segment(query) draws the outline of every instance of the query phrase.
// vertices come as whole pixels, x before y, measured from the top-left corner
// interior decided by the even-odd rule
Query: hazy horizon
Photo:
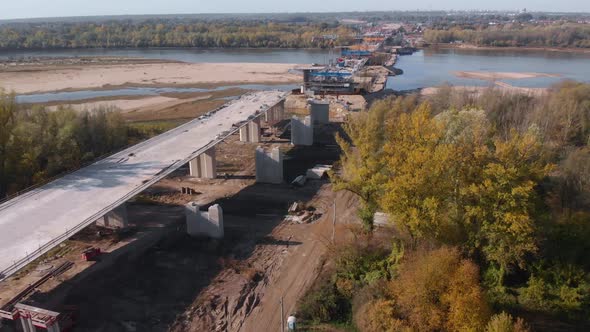
[[[45,0],[22,0],[18,2],[7,3],[3,6],[3,10],[0,14],[0,20],[66,17],[89,16],[144,15],[232,14],[281,13],[359,12],[372,11],[513,11],[525,9],[532,12],[539,12],[586,13],[590,12],[590,1],[572,0],[555,1],[539,0],[497,0],[491,5],[483,0],[480,6],[473,1],[465,0],[449,0],[441,3],[430,0],[417,0],[407,3],[393,5],[384,3],[380,0],[366,0],[362,2],[327,0],[320,3],[309,0],[301,0],[297,2],[279,4],[271,0],[252,0],[247,3],[235,0],[210,2],[182,0],[169,0],[163,3],[146,4],[144,0],[107,0],[92,2],[85,2],[82,7],[79,0],[53,0],[49,6]]]

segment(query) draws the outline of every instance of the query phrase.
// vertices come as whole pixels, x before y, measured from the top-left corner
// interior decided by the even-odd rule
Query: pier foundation
[[[316,100],[314,100],[309,102],[309,106],[311,119],[312,124],[316,125],[317,124],[325,124],[329,123],[329,102]]]
[[[200,207],[194,201],[185,206],[185,211],[187,232],[190,236],[201,237],[209,237],[217,239],[220,239],[224,237],[223,211],[219,204],[217,204],[210,206],[207,212],[200,211]]]
[[[283,182],[283,157],[282,153],[278,147],[272,148],[271,152],[267,152],[261,147],[257,147],[255,159],[256,167],[256,182],[261,183],[279,184]]]
[[[311,117],[307,115],[304,119],[300,119],[295,116],[291,120],[291,143],[294,145],[310,146],[313,145],[313,125],[311,121]]]

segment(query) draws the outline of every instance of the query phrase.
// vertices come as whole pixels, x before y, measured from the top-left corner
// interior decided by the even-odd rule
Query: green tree
[[[363,222],[366,229],[370,231],[373,227],[373,217],[378,208],[378,200],[381,193],[381,185],[385,179],[382,170],[385,165],[383,155],[383,147],[385,140],[385,123],[388,110],[384,108],[375,108],[370,112],[359,114],[345,124],[346,137],[337,136],[337,141],[343,151],[340,161],[341,173],[332,172],[330,174],[333,181],[335,190],[347,190],[357,195],[361,200],[361,206],[359,210],[359,215]]]
[[[16,109],[16,104],[14,100],[14,94],[10,95],[5,93],[4,90],[0,90],[0,167],[0,198],[5,196],[8,190],[9,176],[6,171],[7,169],[7,165],[8,149],[13,129],[15,125]]]

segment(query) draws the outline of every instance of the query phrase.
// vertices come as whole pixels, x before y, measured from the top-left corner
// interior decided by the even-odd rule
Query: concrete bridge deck
[[[0,205],[0,280],[9,276],[30,262],[58,245],[77,232],[207,150],[237,130],[236,124],[245,125],[245,120],[250,120],[267,110],[285,98],[286,93],[278,91],[265,91],[248,94],[238,100],[230,102],[212,114],[194,120],[156,137],[122,151]]]

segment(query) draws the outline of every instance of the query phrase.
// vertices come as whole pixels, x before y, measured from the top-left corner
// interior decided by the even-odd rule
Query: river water
[[[429,49],[425,49],[408,56],[401,56],[395,66],[405,71],[403,75],[388,78],[387,88],[398,90],[408,90],[441,85],[447,83],[454,85],[463,86],[473,85],[478,86],[488,86],[490,82],[482,80],[462,78],[455,76],[454,72],[461,71],[510,72],[531,72],[558,75],[558,77],[542,77],[522,79],[504,79],[499,81],[519,87],[541,88],[550,86],[562,80],[567,79],[590,82],[590,54],[554,51],[520,50]]]
[[[590,83],[590,54],[567,52],[521,50],[479,50],[457,49],[427,49],[411,55],[400,57],[396,66],[404,71],[403,75],[388,78],[387,88],[397,90],[410,90],[444,84],[486,86],[492,84],[488,81],[456,77],[454,73],[458,71],[514,72],[530,72],[551,74],[559,77],[544,77],[521,79],[504,79],[500,81],[519,87],[548,87],[566,78]],[[102,49],[23,51],[0,52],[0,60],[31,57],[113,56],[173,60],[194,63],[202,62],[231,63],[289,63],[298,64],[325,63],[337,56],[327,50],[293,49],[170,49]],[[131,88],[107,90],[92,90],[24,95],[16,97],[19,103],[39,103],[57,101],[72,101],[103,97],[154,95],[168,92],[201,92],[221,90],[237,87],[256,90],[274,88],[286,90],[296,88],[297,84],[276,86],[256,85],[225,86],[212,89],[182,88]]]
[[[82,49],[66,50],[0,51],[0,60],[29,58],[30,57],[96,57],[100,56],[133,57],[148,59],[172,60],[193,63],[289,63],[298,64],[327,63],[336,56],[331,56],[329,51],[318,49],[211,49],[189,48],[157,48],[153,49]]]

